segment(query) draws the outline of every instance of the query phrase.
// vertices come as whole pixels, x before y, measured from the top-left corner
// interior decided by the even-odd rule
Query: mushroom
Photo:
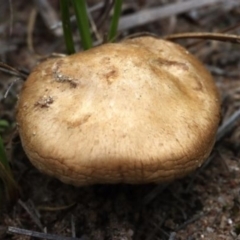
[[[40,171],[53,176],[64,182],[79,186],[100,183],[124,183],[137,184],[155,182],[168,182],[182,177],[199,167],[209,155],[213,147],[220,116],[220,100],[216,86],[211,76],[201,63],[185,49],[175,43],[151,37],[140,37],[117,43],[110,43],[99,46],[86,51],[62,58],[50,59],[38,65],[28,78],[23,87],[19,97],[17,108],[17,123],[22,144],[29,159]]]

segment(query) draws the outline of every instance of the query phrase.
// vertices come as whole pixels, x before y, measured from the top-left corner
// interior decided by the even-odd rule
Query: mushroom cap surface
[[[32,163],[41,171],[57,178],[64,182],[79,186],[98,183],[125,183],[136,184],[154,182],[167,182],[184,176],[200,166],[209,155],[213,146],[220,116],[220,101],[218,92],[212,77],[199,61],[183,48],[174,43],[150,37],[141,37],[117,43],[104,44],[86,51],[62,58],[50,59],[38,65],[30,75],[24,85],[20,94],[17,106],[17,123],[22,143],[26,153]]]

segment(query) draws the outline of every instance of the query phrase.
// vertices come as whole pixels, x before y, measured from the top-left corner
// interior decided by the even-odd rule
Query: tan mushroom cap
[[[130,183],[135,184],[153,182],[166,182],[182,177],[200,166],[210,153],[213,146],[219,121],[220,103],[218,92],[211,76],[199,61],[183,48],[176,44],[170,42],[149,37],[141,37],[114,44],[105,44],[87,51],[62,58],[51,59],[37,66],[25,83],[19,98],[17,109],[17,120],[19,131],[23,146],[31,162],[40,170],[59,179],[64,182],[76,185],[85,185],[99,183]]]

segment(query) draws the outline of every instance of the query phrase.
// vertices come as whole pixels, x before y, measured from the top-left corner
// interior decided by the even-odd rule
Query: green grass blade
[[[1,213],[4,204],[5,198],[4,190],[4,186],[2,181],[0,181],[0,211]]]
[[[114,7],[114,11],[113,16],[111,22],[110,29],[108,35],[108,41],[111,42],[115,39],[117,32],[118,28],[118,24],[121,13],[122,1],[123,0],[115,0]]]
[[[0,122],[0,133],[2,133],[7,130],[10,126],[9,122],[5,120],[1,119]]]
[[[81,38],[83,48],[86,50],[92,47],[92,40],[90,30],[89,22],[87,13],[87,9],[85,0],[72,0],[74,9],[75,11],[77,23]]]
[[[62,25],[63,29],[65,42],[68,54],[72,54],[76,52],[75,51],[73,39],[71,28],[70,16],[69,11],[69,0],[60,0],[60,8],[62,21]]]
[[[0,159],[1,163],[5,169],[9,171],[10,169],[10,168],[7,158],[4,147],[3,142],[1,136],[0,139]]]
[[[1,119],[0,122],[0,127],[4,128],[8,128],[10,126],[8,121]]]
[[[18,195],[19,191],[18,190],[18,186],[15,180],[14,179],[11,169],[8,162],[4,147],[3,142],[1,136],[0,139],[0,184],[1,190],[0,188],[1,195],[3,192],[2,185],[4,189],[6,194],[9,201],[14,201]]]

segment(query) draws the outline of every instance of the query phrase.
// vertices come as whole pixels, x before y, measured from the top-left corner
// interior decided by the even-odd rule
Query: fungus
[[[41,171],[57,178],[64,182],[79,186],[100,183],[126,183],[135,184],[155,182],[168,182],[182,177],[199,167],[209,155],[214,143],[220,115],[220,101],[218,92],[212,77],[200,62],[186,50],[175,43],[150,37],[142,37],[126,40],[120,43],[108,43],[77,54],[57,59],[50,59],[38,65],[28,78],[23,87],[19,97],[17,108],[17,123],[23,147],[30,161]]]

